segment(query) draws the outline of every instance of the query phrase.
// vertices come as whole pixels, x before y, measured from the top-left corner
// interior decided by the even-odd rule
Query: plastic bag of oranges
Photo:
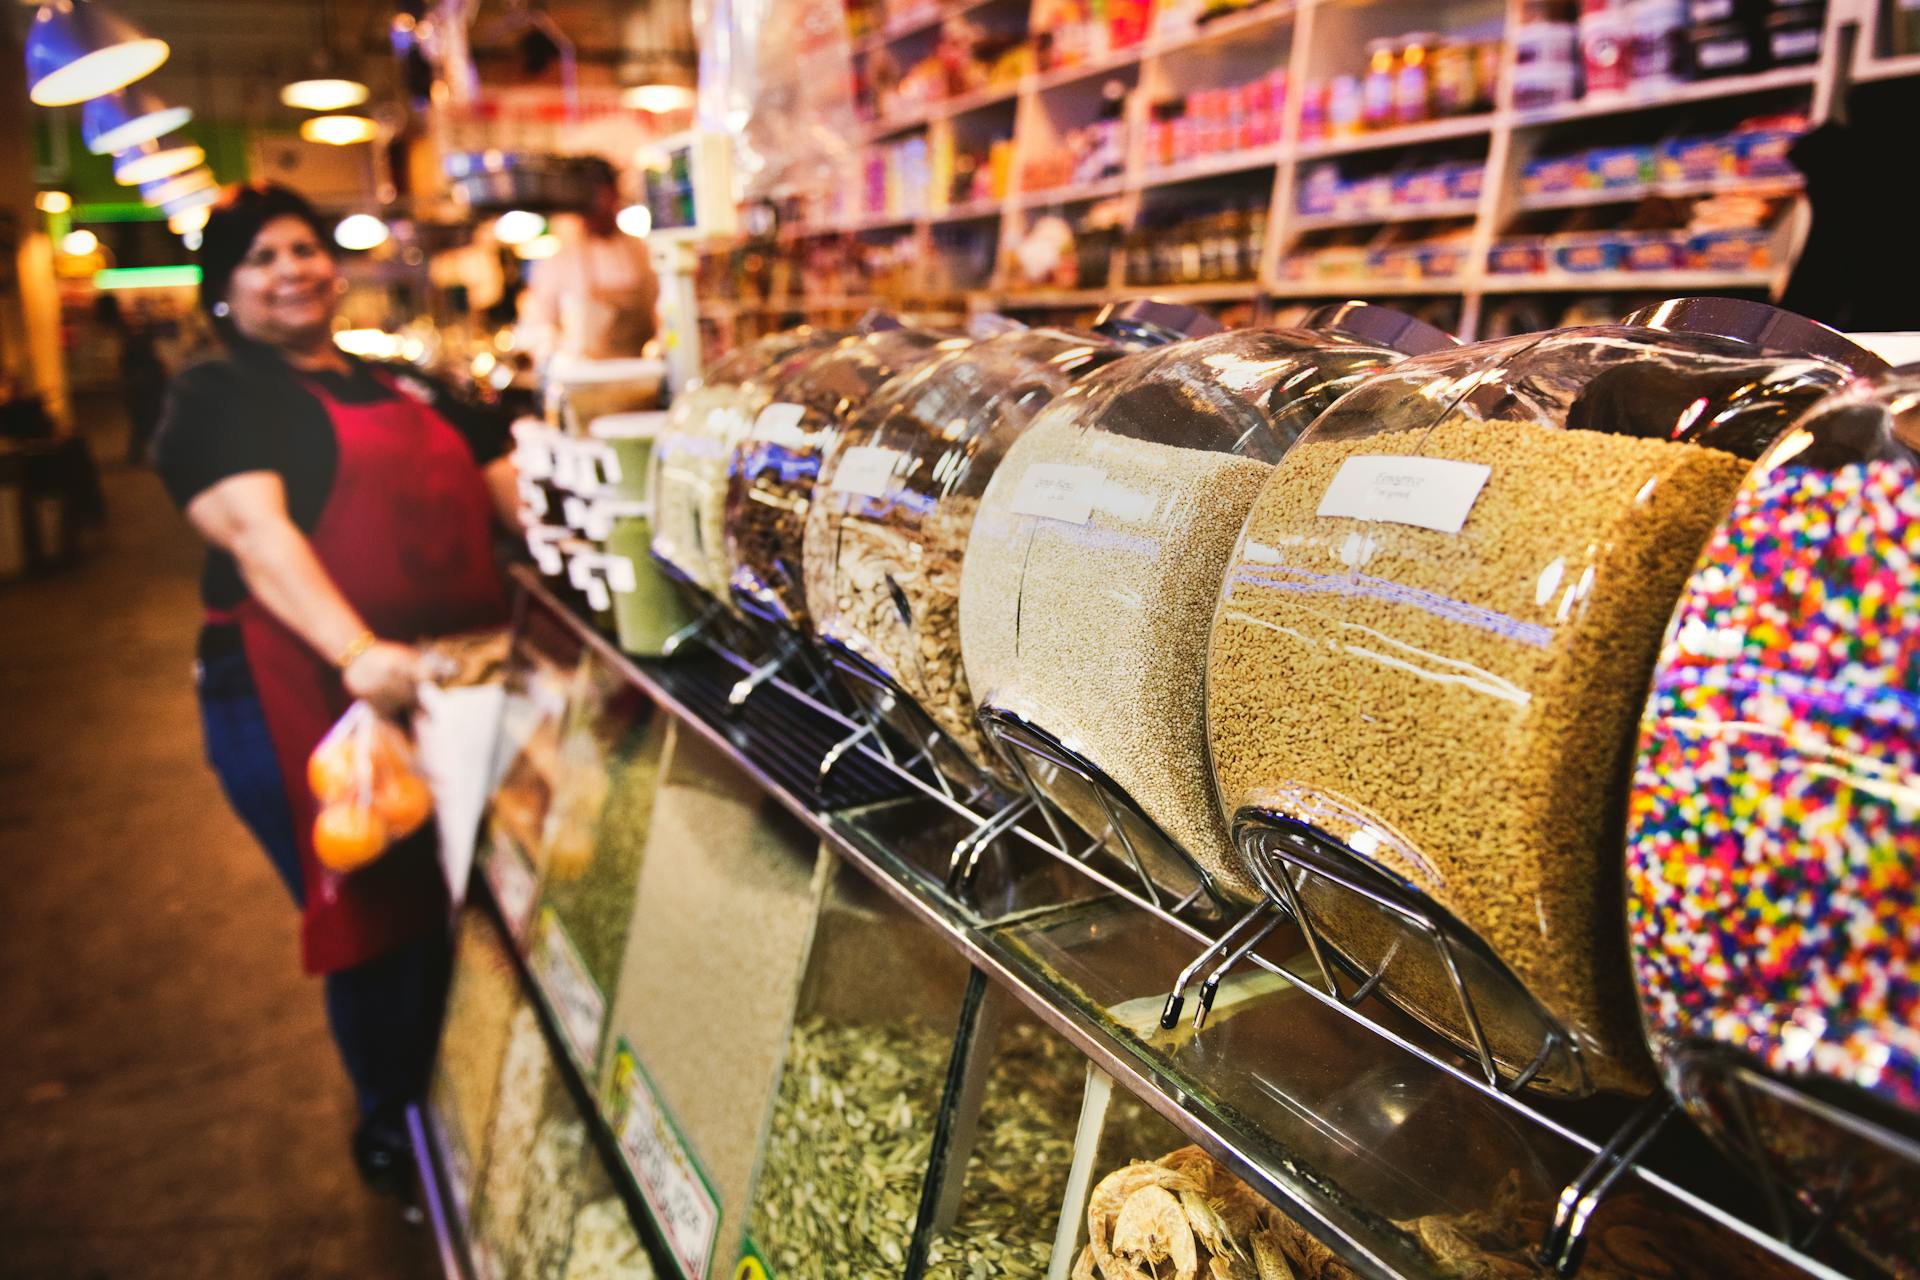
[[[323,866],[339,874],[353,871],[377,859],[389,846],[417,831],[434,812],[432,793],[415,766],[412,746],[402,730],[379,715],[370,705],[356,700],[309,755],[308,783],[321,806],[313,830],[315,855]]]

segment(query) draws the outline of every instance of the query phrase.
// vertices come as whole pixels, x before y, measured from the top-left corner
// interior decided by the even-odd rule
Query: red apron
[[[373,404],[342,404],[311,379],[302,379],[329,415],[337,443],[337,463],[330,494],[308,538],[322,566],[368,627],[384,640],[407,642],[499,624],[507,617],[506,593],[490,549],[492,508],[485,482],[464,440],[442,417],[377,370],[393,398]],[[302,926],[303,962],[308,973],[332,972],[362,964],[446,924],[447,898],[437,859],[433,823],[361,870],[343,877],[320,866],[313,851],[312,830],[317,805],[307,782],[307,758],[351,701],[334,666],[251,597],[228,615],[237,624],[281,771],[301,857],[305,902]]]

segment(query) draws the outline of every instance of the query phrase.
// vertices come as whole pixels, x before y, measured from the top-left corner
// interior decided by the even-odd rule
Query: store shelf
[[[1291,230],[1302,233],[1322,230],[1446,219],[1471,218],[1478,215],[1479,200],[1435,203],[1421,206],[1406,206],[1360,215],[1349,214],[1310,216],[1298,215],[1288,224]]]
[[[1658,292],[1680,294],[1708,294],[1721,291],[1742,292],[1769,289],[1775,279],[1772,273],[1683,271],[1679,272],[1605,272],[1583,273],[1550,272],[1538,275],[1490,274],[1482,280],[1482,291],[1487,294],[1558,292],[1583,293],[1608,292]]]
[[[1116,177],[1087,183],[1071,184],[1022,193],[1018,198],[1021,208],[1031,208],[1093,201],[1120,194],[1128,188],[1125,178]]]
[[[1458,277],[1431,279],[1385,279],[1379,280],[1355,279],[1324,281],[1284,281],[1265,290],[1266,296],[1278,299],[1337,297],[1360,299],[1417,296],[1450,296],[1466,292],[1466,282]]]
[[[1146,55],[1147,45],[1144,42],[1113,52],[1104,57],[1040,73],[1025,80],[1021,86],[1023,91],[1042,93],[1091,78],[1130,68],[1139,64]]]
[[[730,716],[727,691],[749,663],[697,645],[673,660],[634,662],[555,599],[522,568],[514,574],[535,607],[558,614],[592,650],[666,711],[727,755],[746,776],[923,926],[930,943],[951,947],[1113,1079],[1188,1135],[1329,1247],[1356,1274],[1374,1280],[1426,1280],[1439,1270],[1415,1249],[1405,1225],[1384,1220],[1344,1190],[1343,1176],[1380,1168],[1386,1158],[1326,1127],[1330,1107],[1355,1105],[1355,1081],[1394,1079],[1450,1125],[1443,1136],[1465,1167],[1482,1137],[1499,1134],[1556,1185],[1562,1169],[1592,1172],[1606,1143],[1631,1131],[1643,1113],[1600,1099],[1549,1106],[1505,1093],[1417,1043],[1424,1029],[1391,1013],[1367,1015],[1325,994],[1293,967],[1307,962],[1291,922],[1251,957],[1259,992],[1291,992],[1237,1041],[1159,1032],[1159,1008],[1169,974],[1221,930],[1147,904],[1024,826],[990,848],[990,858],[1029,855],[1092,895],[1042,902],[1016,900],[1045,878],[1008,870],[996,879],[1012,900],[968,907],[942,890],[938,852],[964,806],[887,762],[847,721],[776,677]],[[1770,1238],[1752,1224],[1763,1211],[1757,1199],[1740,1200],[1736,1179],[1710,1148],[1682,1126],[1652,1149],[1690,1182],[1684,1184],[1635,1157],[1619,1169],[1613,1196],[1642,1196],[1713,1235],[1730,1268],[1840,1280],[1839,1273]],[[917,788],[894,800],[859,799],[858,778],[845,779],[854,799],[819,797],[821,753],[837,740],[835,773],[889,774]],[[1310,1043],[1338,1051],[1306,1063]]]
[[[879,141],[926,127],[939,108],[940,103],[918,103],[909,110],[887,114],[867,123],[865,127],[865,136],[868,141]]]
[[[1284,154],[1283,148],[1277,145],[1217,154],[1179,164],[1146,169],[1138,184],[1141,189],[1159,188],[1201,179],[1272,168],[1280,162]]]
[[[1016,102],[1020,92],[1020,86],[1016,83],[1006,83],[987,87],[969,94],[961,95],[946,100],[934,106],[930,112],[932,118],[952,118]]]
[[[1654,183],[1631,187],[1574,190],[1518,197],[1513,208],[1517,213],[1631,203],[1650,198],[1690,198],[1729,194],[1743,194],[1765,197],[1797,194],[1805,188],[1798,178],[1766,179],[1741,179],[1736,178],[1688,182]]]
[[[852,44],[852,50],[856,55],[868,53],[890,44],[938,27],[949,18],[961,15],[984,6],[994,0],[957,0],[955,2],[935,7],[921,15],[886,27],[855,40]]]
[[[1262,290],[1258,281],[1226,281],[1185,285],[1128,284],[1123,286],[1129,295],[1190,304],[1216,302],[1251,301],[1261,296]]]
[[[1099,306],[1114,299],[1112,289],[1082,289],[1018,290],[991,294],[991,305],[1006,309],[1062,309]]]
[[[1568,122],[1660,109],[1682,105],[1812,86],[1818,77],[1818,66],[1796,66],[1743,76],[1695,81],[1653,94],[1623,94],[1572,102],[1513,114],[1511,124],[1516,129],[1538,128]]]
[[[1920,76],[1920,54],[1909,54],[1885,58],[1875,57],[1867,58],[1857,70],[1854,77],[1855,81],[1862,83],[1915,76]]]
[[[1266,0],[1263,4],[1247,12],[1200,24],[1189,30],[1159,38],[1150,38],[1147,47],[1148,56],[1161,57],[1199,46],[1234,39],[1272,26],[1291,21],[1296,15],[1295,6],[1285,0]]]
[[[1430,143],[1489,134],[1495,125],[1496,117],[1492,112],[1475,115],[1447,118],[1413,126],[1402,127],[1342,138],[1320,139],[1301,144],[1296,150],[1296,157],[1301,161],[1377,150],[1415,147]]]
[[[952,206],[943,212],[931,215],[926,220],[931,224],[936,225],[983,220],[998,220],[1003,214],[1006,201],[1002,198],[990,198]]]

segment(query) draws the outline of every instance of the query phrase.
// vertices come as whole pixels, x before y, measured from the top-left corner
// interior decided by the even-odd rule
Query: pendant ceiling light
[[[370,214],[356,213],[343,218],[336,226],[334,232],[335,242],[342,248],[351,251],[365,251],[373,249],[386,242],[390,236],[390,229],[382,219]]]
[[[95,155],[112,155],[171,133],[191,121],[193,113],[187,107],[168,106],[151,92],[135,88],[126,88],[87,101],[82,111],[82,136],[87,149]]]
[[[685,85],[662,83],[650,83],[636,86],[625,91],[622,98],[623,105],[629,108],[654,114],[662,114],[691,109],[695,103],[695,90]]]
[[[47,0],[36,13],[25,40],[30,101],[49,107],[75,104],[119,89],[152,72],[166,61],[170,51],[166,42],[145,35],[94,0]]]
[[[163,145],[155,141],[149,141],[122,153],[115,159],[114,176],[121,185],[136,186],[173,176],[200,165],[205,159],[204,150],[199,146],[183,142]]]
[[[204,228],[210,217],[210,210],[205,204],[182,209],[169,215],[168,222],[169,230],[175,234],[184,236]]]
[[[300,124],[300,136],[307,141],[337,146],[347,146],[371,141],[378,135],[378,127],[375,121],[367,117],[352,115],[327,115],[310,118]]]
[[[170,219],[187,215],[210,215],[211,206],[219,200],[219,190],[215,188],[204,188],[169,201],[160,207],[163,213],[167,214]]]
[[[360,105],[369,99],[369,88],[364,84],[355,80],[327,78],[317,78],[291,82],[280,90],[280,100],[287,106],[295,109],[319,112],[333,112]]]
[[[141,196],[148,204],[158,207],[165,207],[185,197],[205,192],[208,204],[219,195],[211,169],[202,166],[170,177],[141,184]]]

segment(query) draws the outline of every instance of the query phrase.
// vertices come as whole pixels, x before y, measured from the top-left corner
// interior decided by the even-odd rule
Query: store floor
[[[0,1259],[0,1280],[411,1279],[435,1274],[429,1240],[360,1186],[346,1149],[353,1108],[328,1038],[318,986],[299,972],[292,907],[265,860],[229,813],[202,760],[188,673],[195,630],[197,551],[149,473],[110,465],[106,478],[111,520],[106,541],[76,572],[0,589]],[[97,456],[118,458],[108,431]]]

